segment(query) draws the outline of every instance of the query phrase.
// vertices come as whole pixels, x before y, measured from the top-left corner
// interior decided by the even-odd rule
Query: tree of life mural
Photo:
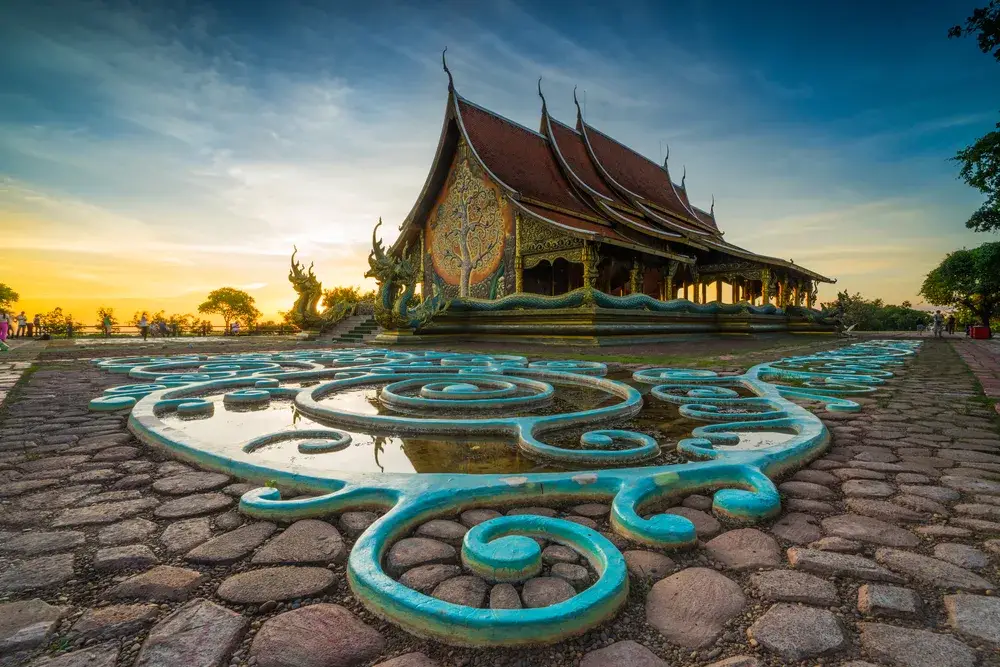
[[[430,243],[435,267],[440,275],[450,283],[459,285],[459,296],[466,297],[470,295],[470,287],[480,282],[496,269],[502,259],[507,232],[500,194],[483,182],[482,176],[474,172],[470,165],[467,150],[463,147],[453,169],[445,198],[438,207],[436,216],[430,225]]]

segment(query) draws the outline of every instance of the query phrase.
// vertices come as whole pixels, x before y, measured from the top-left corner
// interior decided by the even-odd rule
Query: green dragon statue
[[[441,295],[435,284],[434,294],[429,297],[425,294],[423,301],[411,309],[410,304],[414,299],[415,289],[419,278],[420,262],[413,261],[408,245],[399,256],[387,255],[381,242],[377,237],[377,230],[382,223],[380,218],[373,231],[373,249],[369,256],[370,269],[365,273],[365,277],[374,277],[378,285],[378,292],[375,303],[374,312],[376,322],[386,330],[396,331],[405,329],[416,330],[427,324],[433,317],[447,308],[449,304]]]
[[[295,325],[304,330],[316,330],[323,331],[348,316],[354,310],[354,304],[340,303],[335,304],[321,312],[317,310],[323,294],[322,285],[315,275],[312,262],[307,270],[301,263],[296,262],[297,247],[293,246],[293,253],[291,259],[291,268],[288,278],[298,295],[290,314]]]

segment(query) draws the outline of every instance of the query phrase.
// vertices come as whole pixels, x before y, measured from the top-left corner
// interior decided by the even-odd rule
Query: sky
[[[948,40],[947,29],[971,13],[974,2],[745,2],[686,0],[668,2],[302,2],[165,2],[5,0],[0,5],[0,279],[22,295],[18,310],[47,311],[57,304],[87,323],[101,304],[128,316],[136,309],[194,312],[209,290],[228,285],[250,291],[267,318],[288,309],[296,296],[286,278],[293,245],[325,285],[375,286],[364,279],[373,226],[381,215],[383,239],[391,243],[424,183],[438,141],[448,90],[439,55],[445,46],[460,95],[525,125],[537,128],[541,111],[535,83],[541,75],[550,114],[574,124],[572,89],[578,85],[587,122],[658,162],[669,144],[671,173],[685,169],[692,202],[707,209],[714,194],[716,216],[729,241],[764,254],[785,257],[840,281],[820,288],[821,301],[844,289],[896,303],[917,297],[922,277],[951,250],[997,239],[963,228],[983,197],[957,179],[957,165],[947,159],[1000,121],[1000,66],[969,40]]]

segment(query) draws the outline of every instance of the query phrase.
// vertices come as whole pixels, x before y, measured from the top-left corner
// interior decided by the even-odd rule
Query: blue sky
[[[959,180],[949,157],[1000,120],[1000,67],[969,40],[947,40],[947,28],[969,14],[976,2],[882,2],[418,3],[230,2],[146,3],[7,0],[0,9],[0,228],[21,272],[40,277],[15,286],[42,305],[94,294],[128,305],[145,298],[175,309],[225,282],[253,290],[267,313],[287,306],[293,296],[284,275],[292,243],[313,261],[326,284],[360,284],[372,227],[380,215],[393,231],[409,210],[426,176],[440,130],[447,88],[439,53],[445,45],[460,94],[532,128],[538,125],[540,104],[534,87],[540,75],[552,115],[573,123],[572,87],[585,96],[587,121],[657,161],[669,143],[673,173],[687,166],[687,185],[695,203],[707,208],[714,193],[717,217],[729,240],[760,252],[783,256],[840,279],[839,287],[897,301],[915,297],[923,275],[949,250],[995,239],[965,231],[963,222],[982,200]]]

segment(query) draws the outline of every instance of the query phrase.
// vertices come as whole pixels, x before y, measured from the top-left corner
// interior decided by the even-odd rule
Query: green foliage
[[[976,231],[1000,231],[1000,122],[995,130],[988,133],[969,146],[959,151],[953,159],[961,163],[960,176],[966,183],[986,195],[986,201],[966,222],[967,227]]]
[[[337,287],[323,291],[322,304],[324,308],[329,308],[343,303],[350,304],[355,304],[365,302],[375,303],[376,293],[373,289],[367,292],[361,292],[361,288],[357,286],[351,287]]]
[[[9,309],[19,300],[20,296],[14,289],[4,283],[0,283],[0,310],[5,310]]]
[[[983,193],[987,199],[966,223],[967,227],[976,231],[1000,231],[1000,122],[997,129],[984,135],[971,145],[959,151],[953,159],[961,163],[960,176],[967,184]],[[956,25],[949,30],[949,37],[975,36],[980,50],[986,54],[991,54],[1000,63],[1000,0],[991,0],[986,7],[978,8],[967,18],[964,26]]]
[[[931,314],[911,308],[909,302],[899,305],[887,305],[880,299],[867,300],[859,293],[851,295],[845,291],[838,293],[837,301],[823,305],[829,309],[842,308],[844,324],[848,326],[854,325],[858,331],[913,331],[921,324],[926,325],[931,322]]]
[[[65,314],[61,307],[57,307],[50,311],[40,316],[41,321],[43,326],[48,333],[55,335],[65,335],[68,331],[69,326],[71,323],[75,331],[79,331],[83,324],[82,322],[75,320],[71,314]]]
[[[103,327],[105,317],[109,318],[113,327],[116,327],[120,323],[115,313],[113,308],[106,306],[98,307],[97,314],[97,327]]]
[[[980,50],[986,54],[992,54],[996,60],[1000,63],[1000,0],[991,0],[987,6],[973,10],[972,15],[967,18],[964,27],[956,25],[949,29],[948,35],[950,38],[975,36]]]
[[[231,322],[237,321],[244,325],[249,327],[260,317],[261,313],[255,306],[254,298],[244,291],[229,287],[225,287],[213,291],[208,295],[206,301],[198,306],[198,312],[203,313],[217,314],[223,318],[228,332]]]
[[[984,244],[972,250],[962,249],[949,254],[940,265],[928,273],[921,288],[921,293],[931,304],[964,308],[975,316],[978,323],[989,326],[991,318],[1000,315],[1000,241]]]

